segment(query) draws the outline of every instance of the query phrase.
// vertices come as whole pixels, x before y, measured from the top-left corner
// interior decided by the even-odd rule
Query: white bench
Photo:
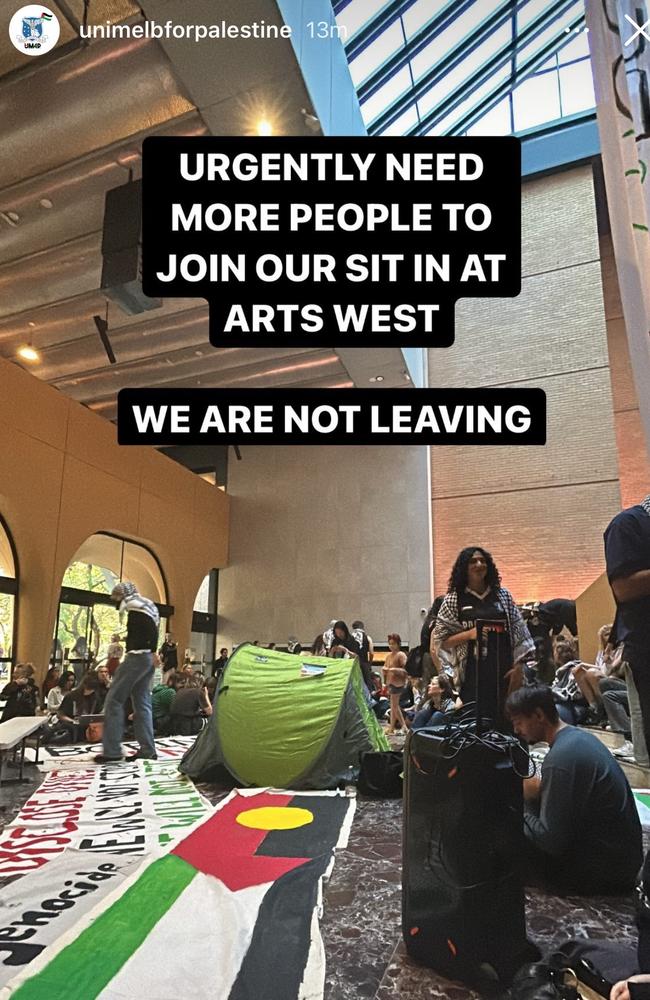
[[[44,716],[17,717],[0,724],[0,784],[2,784],[2,766],[4,755],[11,750],[15,750],[20,744],[20,766],[18,778],[6,779],[6,781],[22,781],[25,755],[26,739],[35,733],[37,734],[36,752],[36,763],[38,763],[38,756],[40,744],[41,729],[46,720]]]

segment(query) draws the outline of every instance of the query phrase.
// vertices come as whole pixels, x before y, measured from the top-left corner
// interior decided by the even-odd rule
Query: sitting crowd
[[[102,737],[102,718],[105,702],[118,664],[111,664],[110,654],[107,663],[85,672],[77,684],[74,671],[51,667],[40,690],[35,682],[35,667],[29,663],[20,663],[14,668],[11,681],[0,690],[0,700],[4,705],[0,718],[1,723],[16,717],[46,716],[42,737],[44,744],[62,744],[82,742],[98,742]],[[162,671],[162,679],[152,688],[152,704],[156,736],[196,735],[211,714],[217,679],[213,677],[207,679],[187,662],[180,671],[170,670]],[[125,711],[126,731],[133,720],[133,705],[127,704]]]

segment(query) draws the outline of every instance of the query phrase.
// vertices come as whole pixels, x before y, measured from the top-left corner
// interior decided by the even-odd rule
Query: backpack
[[[409,675],[414,678],[421,678],[423,674],[423,655],[421,647],[415,647],[408,653],[405,665],[405,669]]]
[[[360,772],[358,782],[358,789],[361,793],[381,798],[402,798],[402,774],[404,766],[402,751],[369,751],[362,754]]]

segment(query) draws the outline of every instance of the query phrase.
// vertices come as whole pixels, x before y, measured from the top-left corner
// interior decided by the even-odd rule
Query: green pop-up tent
[[[358,768],[362,751],[390,749],[388,743],[366,700],[360,668],[357,659],[339,659],[289,654],[244,643],[230,656],[219,683],[212,718],[180,762],[180,770],[194,779],[204,777],[218,765],[224,766],[239,784],[292,789],[324,789],[333,787],[350,775],[350,768]]]

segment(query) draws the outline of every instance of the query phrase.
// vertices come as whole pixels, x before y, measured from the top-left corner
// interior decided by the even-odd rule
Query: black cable
[[[512,737],[493,730],[481,733],[474,728],[467,728],[462,725],[463,716],[458,719],[447,723],[441,734],[444,743],[441,749],[440,758],[444,760],[453,760],[470,746],[480,745],[493,752],[500,753],[509,757],[515,774],[523,779],[531,777],[535,774],[535,765],[531,758],[528,750],[514,741]],[[516,747],[528,764],[525,774],[518,770],[513,752]],[[415,755],[411,749],[410,754],[412,763],[420,773],[427,773],[420,766]]]

